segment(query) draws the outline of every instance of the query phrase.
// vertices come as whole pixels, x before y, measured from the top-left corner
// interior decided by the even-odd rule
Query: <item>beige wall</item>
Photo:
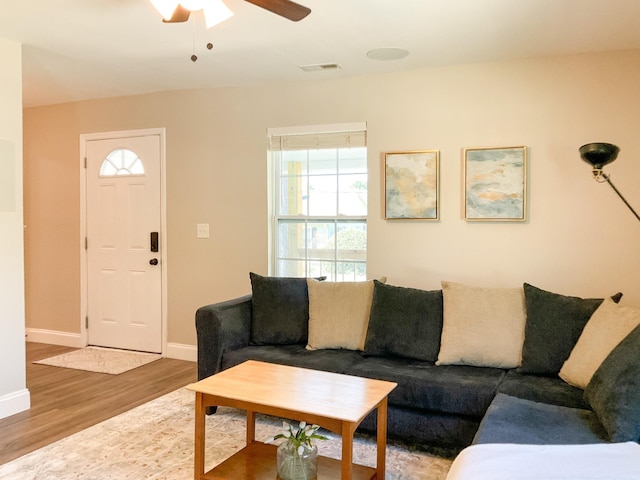
[[[30,398],[26,385],[25,362],[25,317],[23,255],[22,153],[22,99],[21,48],[20,44],[0,38],[0,299],[0,382],[0,419],[29,408]]]
[[[595,183],[577,151],[581,144],[596,141],[613,142],[622,148],[619,160],[607,169],[632,204],[640,209],[640,144],[637,114],[640,109],[640,51],[425,69],[402,73],[281,85],[182,91],[25,109],[25,171],[27,314],[28,327],[79,333],[79,182],[78,137],[82,133],[166,126],[167,139],[169,343],[195,344],[193,313],[198,306],[250,292],[248,271],[267,273],[267,193],[266,128],[361,121],[368,123],[370,209],[369,222],[369,276],[386,275],[390,284],[436,289],[443,278],[481,286],[519,286],[525,281],[548,290],[580,296],[602,296],[624,291],[623,304],[640,306],[640,290],[638,286],[640,225],[608,186]],[[529,146],[529,219],[525,224],[467,223],[461,219],[461,149],[468,146]],[[441,152],[441,221],[434,223],[415,221],[387,222],[381,219],[380,151],[438,148]],[[196,239],[195,223],[210,223],[211,239]]]

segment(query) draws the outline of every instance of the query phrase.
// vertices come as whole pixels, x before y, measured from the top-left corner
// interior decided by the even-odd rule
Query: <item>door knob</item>
[[[158,259],[156,258],[152,258],[149,262],[149,264],[154,266],[157,265],[158,265]]]

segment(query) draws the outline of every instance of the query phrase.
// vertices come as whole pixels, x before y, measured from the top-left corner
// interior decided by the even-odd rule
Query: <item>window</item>
[[[329,127],[312,127],[306,131],[270,130],[270,155],[274,169],[272,184],[273,198],[273,220],[271,242],[273,259],[272,268],[275,275],[285,277],[326,276],[329,280],[342,281],[358,281],[366,279],[367,211],[367,167],[366,128],[364,124],[349,125]]]
[[[118,176],[139,175],[144,175],[144,166],[141,160],[135,152],[127,149],[117,149],[108,154],[101,165],[99,176],[102,177]]]

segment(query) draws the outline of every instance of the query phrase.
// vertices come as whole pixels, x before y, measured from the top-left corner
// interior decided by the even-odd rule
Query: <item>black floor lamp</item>
[[[613,144],[605,143],[590,143],[580,147],[579,151],[582,159],[586,162],[592,165],[592,172],[595,180],[601,183],[607,182],[640,222],[640,217],[638,214],[611,181],[610,176],[603,172],[602,168],[616,159],[619,152],[619,148]]]

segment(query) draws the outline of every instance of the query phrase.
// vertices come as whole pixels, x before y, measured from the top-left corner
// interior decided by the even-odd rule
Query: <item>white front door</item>
[[[86,173],[87,199],[86,203],[87,249],[87,341],[92,345],[160,353],[162,349],[162,267],[160,251],[161,227],[161,139],[159,134],[121,138],[90,140],[86,141]]]

